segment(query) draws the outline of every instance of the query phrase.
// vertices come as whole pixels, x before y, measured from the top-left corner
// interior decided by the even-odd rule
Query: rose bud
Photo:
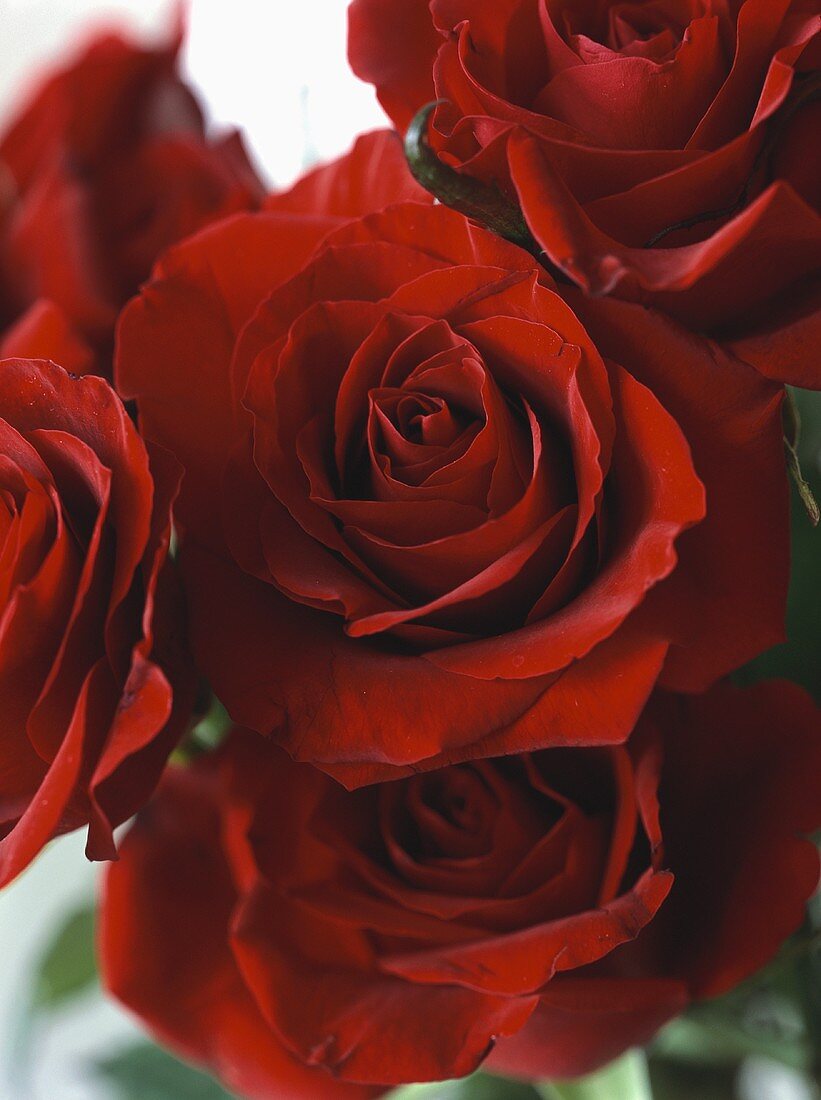
[[[818,853],[797,835],[819,824],[819,711],[805,692],[783,681],[743,691],[723,686],[702,697],[657,696],[626,747],[559,749],[469,763],[348,792],[309,765],[299,765],[255,735],[237,729],[215,757],[201,759],[189,772],[174,769],[123,843],[122,861],[110,868],[104,893],[101,945],[105,983],[165,1042],[253,1097],[279,1096],[282,1051],[337,1080],[386,1084],[463,1076],[485,1061],[489,1069],[537,1080],[585,1073],[641,1042],[693,1000],[724,992],[770,959],[783,939],[797,928],[818,877]]]
[[[37,298],[51,299],[95,348],[94,371],[109,374],[113,326],[120,307],[148,275],[155,258],[165,247],[216,219],[258,205],[264,192],[235,132],[216,141],[208,138],[200,106],[176,72],[181,33],[159,48],[145,48],[115,34],[102,35],[51,74],[15,116],[0,141],[3,186],[0,201],[0,324],[8,326]]]
[[[340,217],[320,204],[353,188],[362,206],[362,147],[309,183],[298,209],[238,216],[187,240],[164,255],[146,288],[125,310],[119,327],[118,386],[137,402],[144,432],[174,452],[186,470],[178,510],[195,651],[209,680],[236,722],[275,737],[294,757],[319,765],[352,786],[410,769],[561,744],[613,743],[626,739],[656,680],[675,690],[699,690],[782,638],[788,567],[787,493],[778,388],[735,358],[645,308],[614,301],[589,303],[578,292],[558,288],[531,256],[443,207],[405,203],[341,226],[315,248]]]
[[[374,84],[385,110],[403,132],[423,105],[439,100],[428,137],[436,159],[462,176],[497,188],[522,214],[547,259],[591,295],[610,294],[659,306],[690,327],[733,342],[738,353],[768,376],[814,388],[821,387],[818,271],[821,252],[821,159],[817,154],[820,108],[817,102],[821,43],[817,5],[810,0],[678,0],[634,3],[513,0],[353,0],[349,17],[349,58],[357,75]]]
[[[7,359],[0,361],[0,705],[4,719],[0,741],[0,886],[20,872],[53,836],[88,825],[87,855],[94,860],[115,857],[112,830],[135,812],[149,796],[189,717],[193,682],[183,647],[180,596],[167,567],[171,504],[180,476],[175,462],[163,451],[146,448],[112,388],[99,377],[75,378],[50,361]]]

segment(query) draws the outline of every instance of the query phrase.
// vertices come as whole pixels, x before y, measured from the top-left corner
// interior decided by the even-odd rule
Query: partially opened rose
[[[536,1079],[584,1073],[649,1036],[693,999],[723,992],[767,961],[802,919],[804,902],[818,881],[818,854],[800,835],[819,822],[819,711],[803,691],[784,682],[741,692],[724,686],[695,700],[659,695],[627,747],[552,750],[460,765],[351,792],[245,731],[236,731],[217,756],[170,774],[156,802],[140,816],[106,882],[101,942],[107,986],[168,1043],[210,1067],[249,1096],[279,1096],[277,1062],[283,1046],[293,1058],[343,1081],[391,1083],[453,1077],[468,1073],[486,1059],[488,1068]]]
[[[0,141],[0,326],[9,326],[35,299],[50,298],[90,341],[98,355],[92,367],[99,373],[110,374],[111,336],[118,309],[145,278],[162,249],[217,218],[258,205],[264,193],[236,132],[216,140],[209,139],[199,104],[176,72],[181,35],[158,48],[144,48],[116,34],[100,36],[47,78],[13,118]]]
[[[590,294],[609,293],[658,305],[693,328],[737,341],[738,352],[768,375],[812,387],[821,386],[816,349],[820,340],[821,162],[818,157],[820,16],[813,0],[654,0],[650,2],[537,0],[353,0],[350,11],[349,57],[356,73],[375,84],[382,104],[403,132],[413,115],[430,100],[441,99],[430,135],[433,147],[448,165],[499,187],[518,206],[548,258]]]
[[[53,363],[38,360],[0,359],[0,771],[0,886],[19,873],[54,835],[88,825],[87,855],[95,860],[114,857],[112,829],[130,817],[148,798],[187,721],[191,707],[192,679],[183,647],[180,599],[167,567],[171,503],[180,473],[170,456],[153,449],[150,456],[118,397],[102,378],[76,378]]]
[[[274,213],[234,218],[172,249],[123,316],[119,333],[119,386],[138,402],[144,432],[174,450],[186,469],[179,510],[195,647],[206,674],[237,722],[272,735],[296,757],[319,764],[353,786],[402,769],[561,744],[616,742],[627,737],[656,679],[687,691],[700,689],[781,637],[787,570],[786,490],[777,389],[740,362],[641,307],[562,296],[530,256],[441,207],[403,204],[337,229],[309,260],[309,243],[327,216]]]

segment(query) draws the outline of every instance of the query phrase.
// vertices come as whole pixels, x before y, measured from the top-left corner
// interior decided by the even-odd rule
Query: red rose
[[[119,330],[118,381],[124,393],[137,398],[144,430],[176,453],[186,470],[180,506],[194,643],[203,669],[238,723],[273,735],[298,759],[310,760],[354,786],[408,768],[563,744],[615,742],[627,737],[659,673],[666,686],[696,691],[781,638],[788,565],[786,494],[778,390],[740,362],[640,307],[617,302],[587,304],[577,292],[563,297],[530,256],[444,208],[407,203],[341,227],[308,259],[331,217],[282,213],[240,216],[183,243],[164,257],[142,295],[125,309]],[[350,181],[362,178],[345,160],[323,177]]]
[[[189,714],[191,678],[179,648],[179,599],[164,568],[170,535],[170,508],[180,475],[169,455],[146,449],[113,390],[101,378],[76,378],[49,361],[7,359],[0,362],[0,708],[4,717],[0,742],[0,886],[22,870],[54,835],[88,824],[87,854],[94,859],[113,858],[112,828],[129,818],[149,796]]]
[[[723,686],[702,698],[657,697],[627,747],[560,749],[461,765],[348,793],[308,765],[298,765],[254,735],[236,731],[216,758],[203,759],[189,772],[171,772],[159,798],[138,818],[106,880],[101,945],[106,985],[168,1042],[255,1096],[284,1095],[275,1086],[280,1048],[340,1079],[385,1084],[468,1074],[490,1054],[487,1067],[534,1079],[586,1072],[649,1036],[692,999],[721,993],[763,964],[798,925],[818,877],[818,854],[796,834],[819,823],[819,712],[806,693],[784,681],[742,692]]]
[[[357,74],[376,85],[381,103],[401,129],[425,103],[440,98],[430,139],[443,160],[460,171],[497,185],[520,207],[547,257],[590,294],[608,293],[657,305],[696,329],[737,341],[737,351],[769,376],[821,388],[816,348],[821,340],[818,275],[821,252],[821,159],[817,157],[819,36],[818,6],[809,0],[661,0],[640,3],[512,0],[354,0],[350,10],[349,60]]]
[[[93,350],[59,305],[47,299],[38,299],[12,324],[0,335],[0,358],[43,358],[57,362],[72,374],[81,375],[93,372],[96,361]]]
[[[95,368],[104,374],[116,312],[149,273],[156,256],[167,246],[220,217],[258,205],[264,192],[235,133],[215,143],[207,139],[201,109],[175,71],[180,38],[159,49],[144,49],[112,34],[95,40],[85,51],[47,79],[0,140],[0,162],[4,183],[0,200],[0,324],[9,325],[35,298],[51,298],[94,344],[101,358]]]
[[[161,1042],[186,1060],[204,1064],[232,1090],[251,1100],[363,1100],[380,1094],[381,1090],[333,1081],[325,1072],[301,1064],[272,1031],[245,984],[229,945],[228,928],[237,893],[222,847],[218,778],[211,755],[190,768],[168,768],[162,783],[163,795],[146,806],[139,829],[129,833],[119,855],[127,860],[122,873],[110,881],[104,920],[105,955],[101,960],[113,988],[121,992]],[[136,870],[148,898],[131,896],[132,871]],[[141,836],[146,828],[163,839],[147,851]],[[116,947],[130,943],[137,952],[126,960]]]

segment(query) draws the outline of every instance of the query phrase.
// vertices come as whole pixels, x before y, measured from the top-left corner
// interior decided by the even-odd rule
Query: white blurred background
[[[330,158],[345,150],[354,134],[385,122],[372,90],[352,76],[346,61],[346,0],[190,0],[182,6],[188,11],[189,32],[184,61],[187,74],[210,109],[214,124],[239,125],[245,130],[258,159],[274,183],[284,185],[295,179],[307,162]],[[180,0],[0,0],[0,112],[8,112],[39,68],[85,38],[94,26],[127,25],[148,35],[160,35],[171,23]]]
[[[186,75],[198,90],[215,125],[240,125],[259,164],[274,185],[286,186],[309,164],[344,152],[355,134],[385,122],[371,89],[355,79],[346,65],[345,27],[347,0],[188,0],[189,35],[183,63]],[[30,1071],[23,1080],[15,1069],[21,1033],[21,1018],[37,962],[68,914],[92,895],[98,871],[83,858],[83,837],[76,835],[55,842],[19,880],[0,894],[0,1100],[111,1100],[111,1090],[88,1069],[98,1059],[140,1034],[125,1014],[91,994],[59,1011],[30,1038],[33,1056],[29,1061]],[[173,18],[175,0],[0,0],[0,125],[42,69],[101,25],[125,25],[147,35],[160,36]]]

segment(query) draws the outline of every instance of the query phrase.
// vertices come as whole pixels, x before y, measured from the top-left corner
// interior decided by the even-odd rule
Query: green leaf
[[[207,1075],[186,1065],[150,1043],[139,1043],[96,1065],[97,1072],[113,1086],[117,1100],[233,1100],[231,1094],[225,1092],[219,1084]]]
[[[725,1067],[708,1066],[655,1059],[651,1055],[650,1062],[650,1073],[654,1100],[727,1100],[736,1100],[735,1082],[737,1074],[737,1066]]]
[[[477,1073],[465,1079],[404,1086],[389,1093],[385,1100],[538,1100],[538,1094],[531,1086],[482,1073]]]
[[[233,724],[228,713],[216,696],[212,696],[207,711],[190,731],[177,748],[171,758],[173,763],[184,765],[204,754],[214,751],[221,744],[228,734]]]
[[[68,917],[43,955],[35,974],[32,992],[31,1005],[33,1011],[51,1010],[88,989],[96,980],[96,968],[94,938],[94,906],[88,906],[77,910]]]
[[[783,410],[785,433],[784,439],[788,469],[808,518],[813,526],[818,526],[821,514],[810,483],[804,476],[802,469],[800,449],[802,420],[799,406],[795,393],[790,387],[786,387]]]
[[[799,1038],[790,1040],[781,1035],[768,1037],[763,1028],[755,1032],[721,1013],[706,1010],[697,1015],[693,1013],[672,1022],[660,1034],[653,1046],[654,1056],[684,1063],[732,1067],[748,1056],[759,1055],[777,1060],[795,1069],[808,1068],[809,1052],[806,1042]]]
[[[787,642],[773,648],[734,674],[733,679],[740,684],[748,684],[771,678],[784,677],[798,682],[821,699],[821,631],[817,628],[821,618],[821,528],[813,528],[808,521],[796,488],[792,493],[792,562],[787,617]],[[821,499],[821,394],[797,390],[794,394],[801,421],[801,432],[798,446],[803,472],[817,499]]]
[[[61,1007],[70,1000],[88,991],[97,981],[94,935],[95,922],[93,905],[89,904],[74,911],[63,923],[39,960],[33,975],[28,999],[23,999],[11,1039],[9,1053],[9,1071],[21,1081],[21,1096],[24,1091],[22,1084],[29,1072],[32,1042],[37,1030],[53,1011]]]
[[[193,734],[196,741],[203,751],[211,751],[220,745],[231,728],[233,723],[225,708],[215,696],[211,700],[211,705],[207,713],[194,729]]]
[[[571,1081],[543,1083],[536,1088],[545,1100],[653,1100],[646,1058],[642,1051],[635,1050],[628,1052],[620,1058],[594,1073]]]

